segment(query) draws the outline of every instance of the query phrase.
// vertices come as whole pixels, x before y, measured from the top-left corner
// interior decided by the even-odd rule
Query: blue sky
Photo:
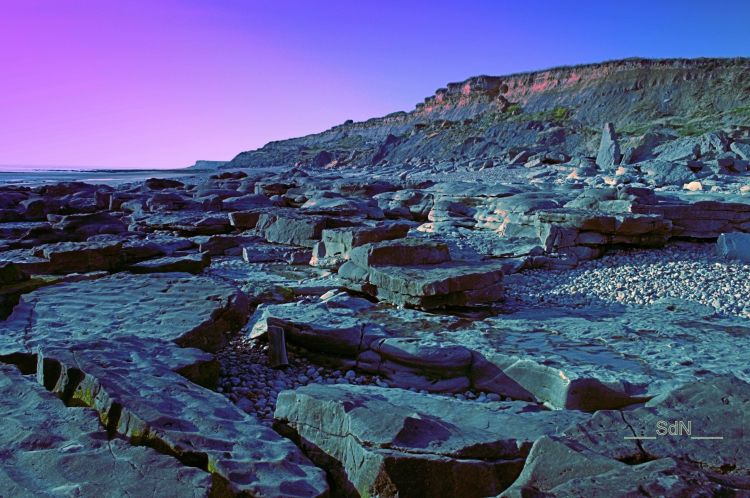
[[[316,132],[349,119],[361,120],[399,110],[409,110],[440,86],[478,74],[501,74],[629,57],[711,57],[750,56],[750,1],[513,2],[507,1],[368,1],[134,0],[127,2],[104,2],[93,0],[0,0],[4,12],[0,22],[0,110],[0,164],[136,167],[180,167],[199,159],[229,159],[240,151],[259,147],[269,141]]]

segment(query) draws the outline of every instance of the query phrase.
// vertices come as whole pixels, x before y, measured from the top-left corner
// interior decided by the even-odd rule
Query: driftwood
[[[270,326],[268,329],[269,353],[269,360],[271,368],[280,368],[288,366],[288,360],[286,348],[285,335],[283,328],[276,326]]]

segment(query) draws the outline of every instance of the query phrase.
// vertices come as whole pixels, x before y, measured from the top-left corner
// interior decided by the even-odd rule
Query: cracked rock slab
[[[747,450],[750,440],[750,384],[730,375],[709,377],[700,382],[690,383],[651,400],[642,407],[624,411],[599,411],[590,420],[564,431],[565,443],[572,441],[597,454],[623,462],[641,462],[664,458],[672,458],[696,465],[713,480],[731,487],[750,489],[750,455]]]
[[[0,486],[3,496],[24,497],[51,496],[177,496],[194,497],[209,496],[212,485],[211,474],[196,468],[186,466],[175,458],[161,454],[150,448],[133,446],[121,438],[110,439],[92,410],[85,408],[68,408],[56,397],[12,366],[0,364],[0,411],[3,421],[3,429],[0,434]]]
[[[94,408],[102,423],[111,433],[118,434],[135,444],[149,446],[184,463],[210,472],[214,478],[213,492],[259,496],[324,496],[329,492],[324,473],[305,458],[298,448],[239,409],[225,397],[199,386],[216,384],[218,365],[210,354],[194,347],[211,350],[222,345],[227,334],[238,331],[247,317],[247,301],[234,287],[209,278],[175,273],[142,275],[119,274],[90,281],[54,285],[25,295],[4,326],[0,338],[0,358],[26,364],[36,356],[38,381],[69,404]]]
[[[314,459],[327,466],[340,490],[365,496],[435,497],[448,496],[476,497],[497,494],[508,486],[518,475],[533,441],[544,435],[557,434],[569,425],[587,419],[584,413],[569,411],[545,411],[527,403],[512,402],[477,404],[439,396],[419,394],[407,390],[344,385],[331,386],[310,385],[293,391],[284,391],[279,395],[275,416],[279,424],[291,432]]]
[[[503,264],[493,262],[448,262],[432,265],[396,266],[377,266],[365,268],[356,265],[352,259],[341,267],[339,274],[353,290],[364,292],[389,303],[423,309],[431,309],[447,306],[470,306],[502,300],[504,295],[502,283],[503,273]]]
[[[602,496],[721,496],[726,490],[722,485],[710,479],[694,466],[669,458],[662,458],[635,465],[630,465],[553,439],[545,436],[534,443],[523,471],[515,483],[501,494],[499,498],[519,498],[528,496],[596,498]]]

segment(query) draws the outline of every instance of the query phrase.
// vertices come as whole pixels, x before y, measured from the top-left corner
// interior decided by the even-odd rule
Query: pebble
[[[270,369],[267,352],[264,343],[244,337],[237,337],[231,341],[225,349],[219,352],[217,356],[221,365],[219,386],[217,392],[224,394],[245,412],[258,417],[261,422],[268,424],[272,423],[277,398],[280,392],[313,383],[330,384],[375,385],[384,388],[391,388],[387,382],[378,376],[359,374],[354,370],[339,371],[315,365],[292,349],[288,350],[289,366],[284,370]],[[441,395],[452,396],[463,401],[478,402],[502,401],[502,397],[493,393],[467,391],[462,393]],[[409,388],[414,393],[428,394],[428,391]]]
[[[713,307],[719,314],[750,317],[744,296],[750,295],[750,266],[739,262],[719,260],[715,253],[715,244],[682,244],[668,246],[662,249],[617,251],[596,260],[584,262],[574,269],[561,271],[528,270],[507,278],[505,282],[506,294],[509,300],[524,306],[556,306],[579,307],[595,304],[649,305],[662,298],[677,298]]]

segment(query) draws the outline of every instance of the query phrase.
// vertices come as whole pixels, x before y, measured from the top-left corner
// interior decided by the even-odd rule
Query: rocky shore
[[[745,496],[750,492],[750,371],[746,353],[750,344],[750,170],[750,126],[732,126],[681,138],[665,131],[624,141],[611,124],[598,127],[595,147],[510,149],[489,161],[426,169],[392,159],[378,168],[302,161],[299,167],[256,168],[234,162],[190,177],[111,186],[69,182],[33,187],[0,185],[0,414],[3,420],[0,494],[11,496],[258,496],[266,497]],[[516,86],[505,90],[538,106],[544,102]],[[433,98],[415,112],[423,116],[438,103]]]

